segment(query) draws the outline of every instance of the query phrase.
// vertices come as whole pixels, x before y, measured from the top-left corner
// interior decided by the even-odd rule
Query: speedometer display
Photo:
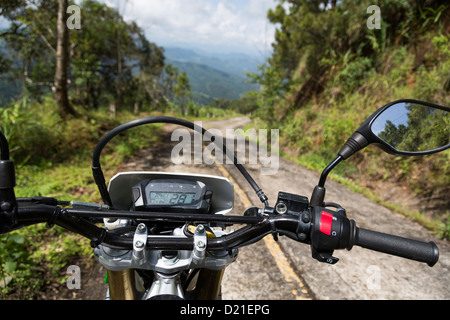
[[[196,193],[191,193],[169,192],[150,192],[150,204],[172,205],[179,204],[191,204],[195,201],[196,197]]]
[[[212,191],[201,181],[196,181],[180,179],[145,179],[133,187],[134,210],[146,210],[166,212],[206,213],[209,212],[212,195]]]

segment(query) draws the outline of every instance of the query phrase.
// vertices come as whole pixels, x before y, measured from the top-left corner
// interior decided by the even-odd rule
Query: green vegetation
[[[281,144],[292,158],[310,168],[320,171],[333,159],[346,140],[370,114],[387,103],[404,97],[450,106],[450,35],[450,7],[438,1],[432,1],[425,4],[421,1],[381,1],[377,3],[381,11],[380,29],[369,29],[366,23],[371,15],[366,9],[374,3],[367,1],[300,1],[280,0],[277,8],[268,12],[269,21],[278,25],[273,46],[274,52],[272,56],[257,74],[250,75],[253,80],[261,84],[260,92],[255,93],[257,106],[255,118],[261,127],[279,127],[281,137]],[[450,190],[449,151],[431,156],[410,158],[389,156],[370,146],[334,169],[334,178],[349,183],[387,205],[385,198],[387,190],[376,191],[379,182],[394,182],[417,194],[426,208],[432,208],[421,215],[409,214],[442,235],[449,224],[445,214],[450,203],[448,196]],[[404,213],[417,210],[394,206]]]

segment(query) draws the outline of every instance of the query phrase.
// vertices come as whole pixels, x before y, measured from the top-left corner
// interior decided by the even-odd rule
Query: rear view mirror
[[[376,117],[370,126],[371,133],[375,135],[389,152],[399,153],[412,155],[417,154],[426,154],[439,151],[449,147],[450,139],[450,114],[448,110],[442,109],[416,102],[398,102],[387,108]]]
[[[311,206],[322,205],[325,195],[325,182],[328,175],[335,166],[352,155],[370,144],[376,145],[388,153],[414,156],[429,154],[445,150],[450,147],[450,108],[410,99],[396,101],[384,106],[371,115],[355,132],[348,140],[338,153],[338,157],[331,162],[323,171],[318,184],[315,188],[311,200]]]
[[[339,153],[342,159],[346,159],[356,152],[370,144],[374,144],[389,153],[408,155],[421,155],[435,153],[446,149],[450,147],[450,109],[445,107],[414,100],[400,100],[389,104],[376,111],[349,139]]]

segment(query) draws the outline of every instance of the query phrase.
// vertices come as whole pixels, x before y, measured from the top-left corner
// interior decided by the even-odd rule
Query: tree
[[[67,84],[68,80],[69,56],[69,29],[66,27],[68,0],[58,0],[58,15],[57,20],[56,43],[56,69],[54,79],[54,88],[56,100],[59,108],[60,114],[64,120],[70,115],[76,115],[76,112],[69,101]]]
[[[177,82],[177,80],[179,76],[179,72],[178,68],[170,64],[166,64],[159,80],[162,90],[162,94],[166,102],[167,101],[172,101],[174,98],[174,88]]]
[[[6,7],[2,7],[2,12],[4,17],[11,21],[10,27],[1,34],[2,38],[5,42],[4,48],[11,61],[8,70],[4,70],[10,79],[21,79],[27,94],[37,97],[50,91],[54,86],[56,48],[56,38],[54,30],[51,26],[56,27],[56,16],[50,14],[57,12],[57,5],[55,1],[33,1],[33,7],[29,6],[27,1],[16,1],[12,0]]]
[[[72,66],[71,70],[73,78],[75,96],[78,102],[88,107],[94,108],[114,102],[117,108],[123,108],[134,109],[135,104],[157,104],[160,100],[158,93],[160,89],[159,79],[163,71],[165,57],[161,48],[148,40],[140,27],[134,21],[126,22],[117,10],[97,1],[87,0],[81,3],[81,18],[84,22],[81,32],[75,32],[71,33],[72,51],[71,62]]]
[[[66,26],[68,0],[8,0],[13,3],[1,10],[12,23],[9,29],[0,34],[5,41],[11,54],[0,59],[0,71],[7,71],[11,79],[21,79],[28,95],[39,100],[43,95],[53,91],[63,118],[74,113],[73,104],[86,108],[96,108],[114,103],[117,108],[124,107],[131,109],[138,103],[157,103],[157,92],[161,90],[159,80],[164,64],[164,56],[162,48],[147,40],[141,28],[134,22],[126,22],[117,10],[97,1],[87,0],[80,3],[83,26],[80,30],[70,32]]]
[[[189,82],[189,79],[186,72],[183,72],[178,76],[177,83],[174,89],[175,97],[180,101],[180,105],[181,111],[183,115],[187,115],[186,101],[187,97],[188,99],[192,94],[190,90],[191,86]]]
[[[324,91],[328,81],[334,81],[334,75],[340,72],[339,68],[357,71],[348,75],[348,83],[354,83],[359,84],[370,71],[377,68],[384,57],[381,53],[390,45],[403,45],[409,43],[419,31],[423,30],[422,25],[432,20],[436,22],[443,19],[445,7],[441,1],[406,0],[402,1],[380,0],[377,5],[382,8],[381,13],[381,30],[371,30],[367,28],[366,21],[371,16],[367,14],[367,8],[373,3],[369,0],[353,1],[348,0],[338,1],[304,0],[278,0],[279,4],[275,8],[268,11],[267,15],[270,22],[277,25],[273,47],[273,54],[268,60],[268,65],[289,88],[288,94],[290,102],[281,113],[283,118],[305,105]],[[274,86],[268,82],[267,86]]]
[[[257,113],[260,118],[265,121],[271,126],[276,121],[278,116],[275,112],[275,105],[280,101],[285,100],[285,94],[289,89],[289,83],[282,78],[275,68],[274,68],[265,64],[260,66],[259,67],[260,74],[247,74],[247,76],[251,78],[254,83],[259,83],[262,87],[257,91],[253,91],[248,94],[254,97],[259,108],[258,107]]]
[[[13,67],[8,70],[12,77],[20,76],[23,80],[29,93],[33,95],[39,95],[53,90],[59,109],[59,113],[64,119],[69,115],[76,115],[75,111],[69,102],[68,93],[69,43],[68,29],[66,25],[68,0],[38,0],[34,1],[16,0],[9,0],[2,8],[2,15],[11,21],[10,27],[0,35],[6,40],[9,46],[13,51]]]

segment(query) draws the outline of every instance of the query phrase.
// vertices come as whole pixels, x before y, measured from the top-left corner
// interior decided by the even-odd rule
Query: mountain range
[[[245,54],[237,53],[230,53],[226,54],[222,53],[215,54],[207,53],[202,53],[188,49],[172,47],[165,47],[164,51],[166,62],[178,67],[180,72],[186,72],[189,78],[194,101],[201,104],[207,104],[217,99],[237,99],[245,92],[258,89],[258,85],[248,83],[248,78],[245,73],[255,73],[258,69],[258,65],[263,64],[258,59]]]

